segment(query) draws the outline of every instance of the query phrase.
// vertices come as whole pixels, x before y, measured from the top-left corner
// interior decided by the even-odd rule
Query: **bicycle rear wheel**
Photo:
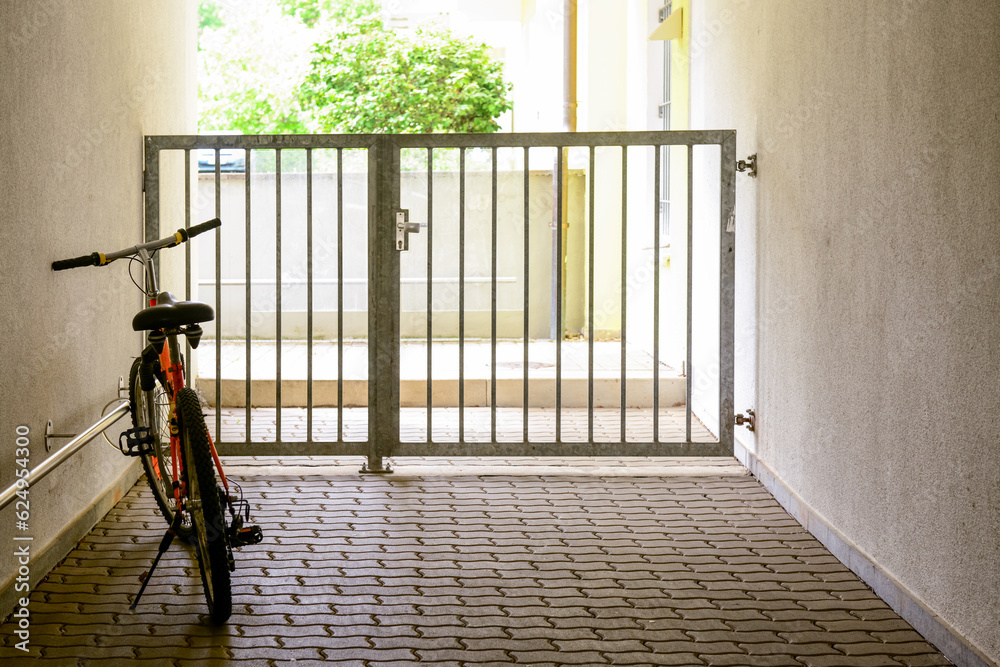
[[[162,373],[154,372],[154,388],[150,391],[143,391],[140,384],[139,371],[142,360],[138,358],[133,361],[129,376],[129,397],[133,427],[147,427],[153,439],[151,451],[140,456],[147,478],[157,505],[169,525],[172,521],[175,510],[172,486],[172,459],[170,447],[170,400],[169,395],[162,381]]]
[[[222,502],[222,491],[216,476],[205,421],[197,395],[191,388],[184,388],[177,393],[176,401],[181,423],[183,477],[186,487],[186,506],[190,514],[194,535],[194,540],[211,621],[216,624],[223,624],[231,616],[232,604],[230,569],[230,554]]]

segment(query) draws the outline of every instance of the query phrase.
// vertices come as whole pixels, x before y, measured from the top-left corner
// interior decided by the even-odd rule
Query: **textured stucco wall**
[[[738,129],[738,155],[759,154],[760,178],[738,181],[737,409],[756,408],[760,419],[756,437],[740,428],[737,435],[801,498],[956,630],[993,659],[1000,660],[1000,523],[1000,460],[996,424],[1000,408],[1000,30],[1000,4],[990,0],[825,3],[784,0],[705,0],[694,5],[693,127]]]
[[[14,482],[14,429],[21,424],[30,427],[32,468],[45,460],[44,430],[49,418],[59,433],[76,433],[97,419],[104,404],[116,396],[119,376],[126,374],[141,339],[130,331],[130,321],[141,300],[128,278],[126,263],[54,274],[49,264],[56,259],[125,247],[141,239],[143,134],[193,132],[195,33],[194,3],[163,0],[139,3],[126,0],[60,1],[8,0],[0,4],[0,246],[4,251],[0,275],[0,487]],[[30,490],[30,523],[33,553],[38,554],[98,497],[134,470],[132,463],[99,438]],[[13,506],[0,513],[0,546],[8,554],[14,529]],[[7,585],[17,566],[13,559],[1,558],[0,587]],[[109,429],[116,435],[128,418]],[[35,566],[33,577],[45,574]]]

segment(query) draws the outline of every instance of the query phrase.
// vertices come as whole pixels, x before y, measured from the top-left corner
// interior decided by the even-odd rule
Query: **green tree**
[[[322,23],[346,24],[363,17],[369,16],[378,12],[379,6],[378,0],[278,0],[283,12],[297,18],[308,27],[313,28]]]
[[[201,37],[206,29],[215,29],[223,27],[223,22],[219,14],[219,9],[213,0],[201,0],[198,7],[199,21],[199,50],[201,47]]]
[[[500,129],[496,119],[511,107],[508,97],[510,87],[502,78],[502,65],[491,57],[488,47],[440,29],[425,30],[408,37],[385,30],[377,13],[380,0],[243,0],[238,4],[199,0],[199,94],[201,131],[236,130],[246,133],[365,132],[491,132]]]
[[[244,133],[301,133],[307,131],[296,90],[308,70],[313,32],[294,17],[284,14],[275,3],[258,1],[242,3],[237,9],[204,2],[201,17],[199,89],[199,125],[201,130],[238,130]]]
[[[510,86],[502,77],[502,64],[492,58],[487,45],[460,38],[447,30],[439,28],[417,30],[412,37],[386,30],[378,19],[370,17],[354,22],[313,47],[313,56],[307,76],[299,88],[300,105],[308,118],[307,125],[311,131],[351,133],[480,132],[495,132],[501,128],[496,119],[512,107],[508,97]]]

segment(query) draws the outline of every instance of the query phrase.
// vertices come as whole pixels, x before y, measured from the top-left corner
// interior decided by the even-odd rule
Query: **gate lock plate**
[[[419,233],[421,225],[420,223],[412,223],[408,221],[408,209],[401,209],[396,211],[395,216],[395,227],[396,231],[395,238],[395,244],[396,250],[401,252],[409,250],[408,241],[408,237],[409,233]]]

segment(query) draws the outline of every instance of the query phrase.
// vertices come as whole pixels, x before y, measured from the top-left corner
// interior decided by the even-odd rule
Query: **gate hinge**
[[[748,430],[752,432],[755,430],[756,420],[754,410],[749,409],[745,412],[748,414],[739,413],[735,415],[735,424],[739,426],[746,426]]]
[[[736,161],[736,170],[739,172],[746,172],[751,177],[757,177],[757,155],[756,153],[743,160]]]

